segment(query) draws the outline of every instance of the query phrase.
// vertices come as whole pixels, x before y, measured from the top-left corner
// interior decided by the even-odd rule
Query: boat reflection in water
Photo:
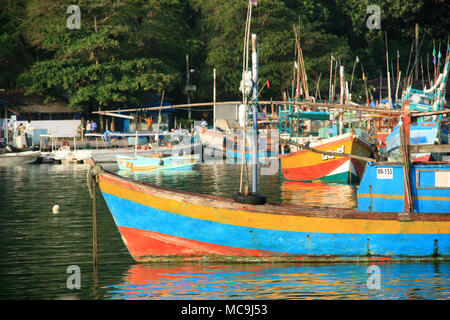
[[[448,263],[438,264],[429,263],[406,265],[377,262],[382,276],[382,286],[376,290],[368,286],[368,264],[298,264],[286,263],[264,264],[222,264],[200,265],[195,263],[173,264],[139,264],[130,266],[126,275],[120,284],[103,287],[106,299],[159,299],[163,300],[190,299],[252,299],[371,299],[437,299],[448,298],[448,293],[445,289],[449,274]],[[414,275],[421,275],[415,281],[411,279]],[[405,268],[412,269],[405,273]]]
[[[283,181],[281,187],[281,193],[282,203],[285,203],[298,205],[319,206],[323,206],[339,208],[357,208],[357,203],[356,188],[357,187],[345,184],[328,184],[304,182]]]

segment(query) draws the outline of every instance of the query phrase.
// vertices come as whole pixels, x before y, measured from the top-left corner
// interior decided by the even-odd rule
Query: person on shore
[[[143,119],[147,124],[147,130],[151,132],[152,130],[152,125],[153,121],[151,117],[147,118],[143,117]]]
[[[25,128],[23,124],[21,122],[18,127],[18,131],[19,135],[24,135],[25,133]]]
[[[201,126],[203,127],[207,127],[208,125],[207,121],[203,118],[201,120]]]
[[[90,134],[91,132],[91,121],[89,120],[87,120],[86,125],[86,134]]]
[[[11,140],[12,139],[13,131],[13,122],[9,120],[7,120],[7,128],[8,140]]]
[[[90,134],[92,132],[92,128],[91,130],[92,127],[91,122],[90,120],[87,120],[86,125],[86,134]],[[88,142],[90,139],[89,135],[87,138]]]
[[[94,133],[96,132],[97,126],[96,122],[93,120],[91,122],[91,132]]]

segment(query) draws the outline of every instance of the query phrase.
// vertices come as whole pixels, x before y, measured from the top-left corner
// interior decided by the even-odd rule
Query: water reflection
[[[366,264],[306,265],[284,264],[269,264],[209,265],[187,264],[178,265],[158,264],[141,264],[131,266],[121,283],[104,287],[107,299],[249,299],[318,299],[450,299],[449,263],[441,264],[442,268],[437,274],[435,264],[421,264],[407,265],[386,263],[380,264],[381,274],[381,289],[369,289],[367,285],[368,276]]]
[[[209,265],[195,264],[136,264],[132,259],[122,240],[112,217],[102,197],[98,197],[98,227],[99,231],[98,286],[93,276],[92,257],[92,203],[86,183],[87,165],[56,165],[43,164],[17,167],[0,167],[0,272],[0,299],[54,299],[58,298],[99,299],[450,299],[450,263],[385,264],[377,263],[381,270],[381,290],[367,289],[367,264],[328,264],[324,265],[268,264]],[[240,165],[208,164],[194,165],[193,171],[180,173],[161,172],[155,175],[141,175],[134,173],[137,179],[171,188],[229,197],[239,188]],[[260,176],[260,192],[267,195],[271,202],[302,203],[344,205],[355,203],[354,190],[348,186],[282,182],[280,175]],[[78,265],[81,270],[82,283],[80,290],[69,290],[66,286],[68,275],[66,271],[69,265]],[[55,215],[51,211],[53,204],[60,204],[61,212]],[[104,167],[113,171],[118,169],[116,163]]]
[[[139,181],[179,190],[230,198],[238,191],[239,187],[241,166],[237,164],[211,163],[206,163],[193,165],[192,170],[183,171],[179,171],[139,172],[134,172],[122,170],[118,171],[117,166],[112,166],[105,168],[124,177]],[[258,192],[267,195],[269,202],[280,202],[280,177],[278,174],[272,175],[261,175],[259,171],[258,178]],[[249,168],[250,172],[248,179],[251,187],[251,168]],[[244,178],[244,182],[248,180]]]
[[[348,185],[338,184],[327,184],[317,183],[299,182],[283,181],[281,185],[281,202],[286,203],[300,205],[323,206],[342,208],[356,208],[357,206],[356,187]]]

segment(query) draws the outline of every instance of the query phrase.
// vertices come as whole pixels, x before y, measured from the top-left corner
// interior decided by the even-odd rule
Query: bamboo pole
[[[405,78],[403,86],[404,90],[406,90],[407,86],[407,82],[409,78],[409,68],[412,54],[414,46],[414,38],[411,46],[410,53],[408,61],[408,64],[406,69]]]
[[[94,278],[97,273],[98,263],[98,234],[97,213],[97,181],[94,181],[93,186],[93,258]]]
[[[410,109],[409,101],[406,101],[403,105],[404,114],[402,127],[400,129],[400,141],[401,143],[400,148],[402,155],[404,176],[405,204],[405,211],[410,214],[414,212],[414,206],[411,193],[410,176],[409,167],[410,169],[410,163],[408,147],[410,142],[410,117],[409,113]]]
[[[418,68],[419,50],[419,30],[417,22],[415,25],[415,64],[414,62],[415,68],[415,80],[418,80]]]
[[[322,73],[322,71],[319,75],[316,88],[315,97],[317,99],[318,92],[319,93],[319,97],[320,97],[320,93],[319,86]]]
[[[398,76],[397,79],[397,83],[395,97],[397,103],[398,100],[398,91],[400,83],[401,71],[400,71]]]
[[[332,100],[332,70],[333,60],[334,58],[331,54],[330,59],[330,71],[329,88],[329,102],[333,101]]]
[[[391,96],[392,98],[391,91],[391,84],[390,79],[389,62],[388,49],[387,36],[387,32],[385,32],[386,51],[386,61],[387,73],[388,91],[388,102],[391,109],[392,107],[392,101]]]

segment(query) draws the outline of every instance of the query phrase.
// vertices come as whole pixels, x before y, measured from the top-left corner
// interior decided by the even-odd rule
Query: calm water
[[[86,184],[87,167],[83,165],[41,165],[0,168],[0,299],[63,299],[67,298],[88,299],[450,299],[450,263],[390,264],[378,264],[381,274],[379,289],[368,289],[368,264],[235,264],[135,264],[122,241],[109,211],[101,196],[98,205],[99,249],[98,272],[94,275],[92,260],[92,204]],[[127,174],[133,178],[174,188],[229,197],[239,188],[239,165],[196,165],[193,170],[176,173],[162,172],[154,174]],[[260,193],[266,194],[270,202],[277,202],[356,207],[355,187],[346,186],[283,182],[280,175],[260,176]],[[81,289],[69,289],[66,284],[72,273],[67,273],[68,266],[79,266],[81,278]],[[54,203],[61,207],[59,214],[51,214]]]

